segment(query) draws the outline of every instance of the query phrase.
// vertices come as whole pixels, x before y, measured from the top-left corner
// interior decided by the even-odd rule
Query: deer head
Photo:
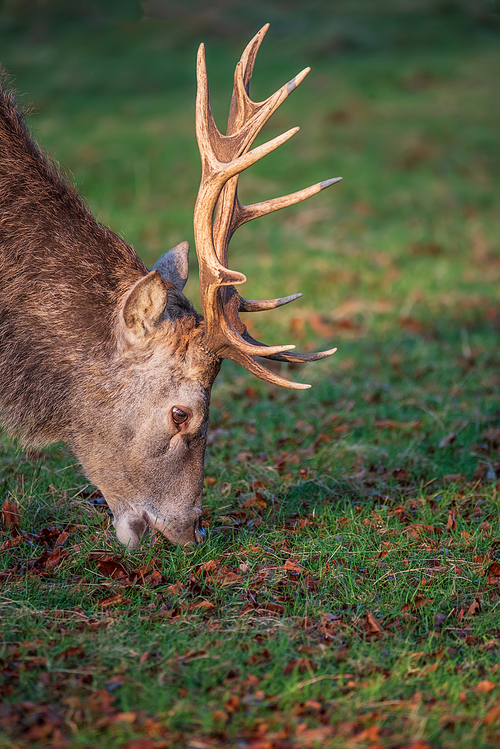
[[[113,511],[117,535],[122,542],[134,547],[147,526],[155,527],[176,543],[201,542],[205,536],[201,526],[203,466],[211,388],[223,358],[234,360],[264,381],[289,388],[302,389],[310,386],[288,381],[260,364],[256,357],[286,362],[310,362],[332,355],[336,349],[315,353],[291,353],[292,345],[267,346],[252,338],[238,314],[273,309],[297,299],[301,294],[265,301],[245,300],[234,287],[247,281],[243,274],[228,268],[228,244],[236,229],[251,220],[304,200],[340,180],[330,179],[295,193],[246,207],[237,200],[238,174],[287,141],[299,128],[293,129],[250,151],[251,145],[264,124],[310,71],[304,70],[264,102],[254,103],[249,95],[254,59],[267,30],[267,24],[248,45],[235,69],[234,85],[226,136],[218,131],[211,112],[203,44],[199,49],[197,71],[196,130],[202,164],[201,182],[194,212],[194,233],[199,266],[203,319],[195,311],[181,292],[187,279],[187,243],[183,243],[160,259],[149,274],[138,280],[126,295],[120,312],[119,327],[122,366],[127,366],[120,392],[121,415],[111,428],[118,431],[126,423],[129,436],[125,441],[122,433],[108,433],[99,441],[96,456],[76,450],[90,477],[102,490]]]

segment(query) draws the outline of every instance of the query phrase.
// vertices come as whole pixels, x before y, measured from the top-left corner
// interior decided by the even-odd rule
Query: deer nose
[[[201,517],[199,521],[195,527],[194,535],[195,537],[195,541],[197,545],[204,543],[206,540],[207,535],[205,530],[202,526],[202,522]]]

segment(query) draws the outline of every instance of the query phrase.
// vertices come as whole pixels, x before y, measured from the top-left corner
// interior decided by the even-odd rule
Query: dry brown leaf
[[[384,631],[382,627],[376,618],[369,612],[367,612],[365,617],[366,621],[367,633],[370,635],[375,635],[383,632]]]
[[[313,665],[309,658],[294,658],[286,665],[283,671],[283,675],[288,675],[292,673],[296,668],[299,673],[301,673],[308,671],[310,674],[313,670]]]
[[[262,495],[257,492],[256,494],[243,502],[242,507],[246,508],[250,508],[257,507],[263,509],[267,508],[267,503]]]
[[[203,609],[204,610],[212,610],[216,608],[216,606],[211,602],[207,600],[201,600],[203,601],[196,602],[189,605],[188,609],[191,610]]]
[[[431,525],[414,523],[407,526],[402,532],[410,534],[413,537],[418,538],[422,535],[426,533],[431,533],[442,534],[442,530],[440,528]]]
[[[309,729],[305,728],[299,731],[300,727],[306,725],[304,722],[298,725],[297,734],[299,745],[310,747],[317,746],[321,746],[324,741],[333,735],[335,730],[333,726],[325,726],[318,728],[311,728]],[[275,746],[274,742],[269,742],[269,749],[274,745]],[[267,747],[259,747],[259,749],[267,749]]]
[[[120,605],[127,604],[131,603],[131,599],[128,598],[120,594],[115,594],[117,595],[112,595],[107,597],[103,599],[99,602],[99,606],[104,609],[111,608],[109,607]]]
[[[166,590],[170,595],[175,596],[180,595],[184,590],[184,585],[181,581],[177,581],[177,582],[168,586],[167,586]]]
[[[220,561],[220,558],[216,558],[208,561],[199,565],[197,569],[198,572],[202,571],[207,572],[213,572],[217,567]]]
[[[449,512],[446,527],[447,530],[455,530],[456,526],[456,521],[455,519],[456,515],[456,511],[450,509]]]
[[[153,572],[148,576],[147,580],[148,584],[152,587],[156,587],[160,585],[163,581],[163,577],[161,573],[157,570],[153,570]]]
[[[17,504],[5,499],[2,505],[2,521],[5,527],[10,527],[19,528],[20,526],[21,517],[19,508]]]
[[[489,565],[487,570],[487,574],[488,580],[487,581],[488,585],[494,585],[500,583],[500,562],[494,562]]]
[[[16,547],[22,543],[23,543],[24,539],[22,535],[21,535],[5,540],[0,546],[0,551],[7,550]]]
[[[429,673],[432,673],[436,671],[439,665],[439,661],[436,661],[436,662],[421,669],[419,673],[420,676],[423,676]]]
[[[457,435],[454,431],[441,439],[439,443],[439,447],[442,448],[446,447],[452,444],[456,439]]]
[[[481,693],[488,693],[496,688],[496,684],[495,684],[488,680],[482,680],[477,684],[476,688],[476,692]]]
[[[113,723],[133,723],[136,719],[136,714],[133,712],[118,712],[112,719]]]
[[[394,420],[388,419],[383,420],[375,421],[375,426],[380,429],[401,430],[406,430],[413,429],[417,428],[421,426],[423,422],[419,420],[407,422],[399,422]]]
[[[56,546],[63,546],[68,538],[70,534],[66,531],[62,531],[57,538],[56,542]]]
[[[419,594],[415,596],[415,597],[411,603],[404,604],[401,608],[402,612],[413,610],[420,607],[431,604],[433,600],[426,596]]]
[[[97,571],[104,576],[117,580],[122,579],[128,576],[128,573],[126,568],[118,558],[112,555],[106,555],[99,560],[97,566]]]
[[[281,614],[284,613],[285,608],[282,604],[273,602],[267,602],[260,605],[259,608],[263,610]]]
[[[469,607],[466,612],[465,616],[468,617],[480,612],[481,605],[480,604],[480,600],[479,598],[475,598],[473,602]]]
[[[284,565],[284,569],[288,571],[297,572],[303,572],[304,570],[298,565],[294,562],[290,560],[287,560]]]
[[[60,547],[56,547],[52,552],[48,554],[45,564],[45,568],[51,569],[58,565],[63,559],[70,555],[70,550],[65,550]]]
[[[490,709],[485,717],[483,721],[486,725],[490,725],[496,723],[500,720],[500,703]]]

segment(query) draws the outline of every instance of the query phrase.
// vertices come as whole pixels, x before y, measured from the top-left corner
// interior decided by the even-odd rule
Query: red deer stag
[[[296,299],[299,294],[275,300],[251,301],[242,298],[234,287],[246,281],[244,274],[228,269],[227,250],[233,232],[245,222],[306,199],[337,181],[333,178],[288,196],[244,207],[237,199],[238,174],[289,139],[298,127],[250,151],[252,143],[266,121],[309,72],[307,68],[261,104],[248,98],[253,65],[267,25],[250,42],[237,66],[226,136],[219,132],[212,118],[203,46],[199,49],[197,75],[196,130],[203,170],[194,216],[195,243],[199,262],[203,318],[182,293],[188,274],[188,243],[182,243],[161,257],[150,272],[129,245],[95,220],[78,194],[30,137],[12,94],[3,90],[0,99],[0,404],[3,422],[26,443],[40,444],[63,440],[77,457],[90,481],[99,487],[112,511],[118,540],[134,548],[147,527],[154,527],[175,543],[201,542],[205,535],[201,525],[203,468],[211,389],[224,357],[234,360],[262,379],[280,386],[302,389],[309,386],[286,381],[257,362],[256,357],[288,362],[312,362],[330,355],[334,350],[313,354],[289,353],[293,346],[267,346],[251,338],[238,313],[272,309]]]

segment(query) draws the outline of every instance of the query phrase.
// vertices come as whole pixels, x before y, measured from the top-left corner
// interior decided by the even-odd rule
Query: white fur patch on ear
[[[185,240],[160,257],[154,265],[152,270],[157,270],[164,279],[170,281],[178,290],[182,292],[187,281],[189,269],[188,265],[189,243]]]
[[[124,322],[129,334],[136,338],[142,338],[150,332],[161,320],[167,303],[168,294],[166,286],[157,270],[153,270],[141,279],[133,286],[126,299],[122,314]]]

